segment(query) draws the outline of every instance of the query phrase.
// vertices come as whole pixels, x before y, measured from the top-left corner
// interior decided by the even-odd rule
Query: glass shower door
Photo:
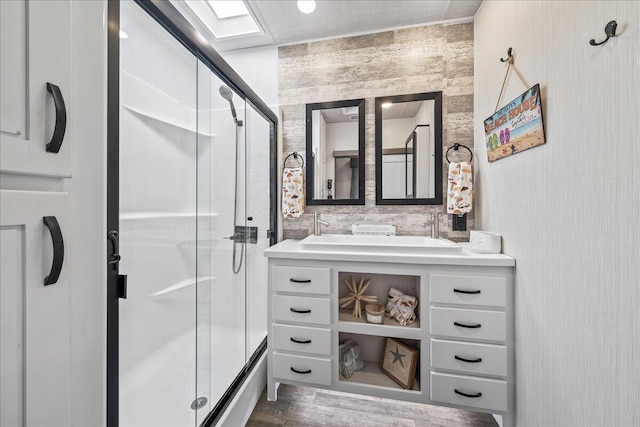
[[[198,371],[197,382],[198,395],[207,395],[208,403],[198,414],[199,422],[216,405],[244,367],[246,360],[246,303],[247,253],[249,244],[244,242],[244,233],[248,222],[246,210],[246,106],[244,100],[203,64],[199,64],[198,111],[198,148],[199,152],[198,175],[198,233],[201,251],[198,264],[197,302],[198,306]]]
[[[213,72],[134,2],[124,0],[121,4],[121,29],[129,36],[120,43],[120,213],[120,273],[128,275],[128,297],[119,301],[119,424],[123,427],[170,427],[200,425],[211,411],[222,406],[223,398],[240,375],[245,373],[247,363],[265,341],[267,329],[267,265],[262,251],[271,244],[268,231],[272,222],[270,190],[271,170],[270,152],[275,125]]]
[[[247,139],[247,218],[252,218],[247,224],[256,228],[257,243],[247,245],[247,304],[246,308],[247,328],[247,361],[256,351],[267,337],[268,273],[267,259],[264,255],[264,251],[271,245],[271,181],[270,141],[274,134],[275,130],[271,122],[262,116],[254,106],[248,103],[246,109],[247,113],[245,122]]]
[[[119,414],[120,426],[190,426],[195,424],[195,413],[191,406],[195,396],[196,346],[195,320],[196,316],[197,213],[196,170],[198,155],[196,140],[197,104],[197,59],[133,2],[121,2],[121,28],[129,37],[120,41],[120,216],[120,271],[128,276],[128,297],[119,302]]]

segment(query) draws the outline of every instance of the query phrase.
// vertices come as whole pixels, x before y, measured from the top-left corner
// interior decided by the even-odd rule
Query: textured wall
[[[396,224],[398,234],[411,234],[426,235],[430,233],[429,221],[432,211],[442,212],[440,228],[442,235],[458,239],[465,238],[469,233],[451,233],[450,219],[444,206],[375,206],[375,164],[374,97],[436,91],[443,91],[443,141],[445,146],[458,142],[473,146],[473,23],[461,23],[448,25],[435,25],[287,46],[279,48],[279,104],[282,109],[283,151],[284,156],[294,151],[305,154],[305,104],[310,103],[360,98],[366,98],[365,165],[366,194],[364,206],[308,206],[303,217],[295,219],[284,219],[284,238],[302,238],[312,233],[313,212],[319,212],[330,224],[325,231],[331,233],[350,233],[352,223]],[[473,227],[473,213],[468,221],[468,229]],[[446,159],[442,173],[446,175]],[[443,174],[443,188],[447,180]]]
[[[640,426],[640,228],[637,216],[640,209],[640,143],[640,2],[606,2],[538,1],[502,2],[485,1],[475,17],[475,138],[478,155],[476,184],[479,194],[478,221],[481,228],[503,233],[504,252],[516,257],[516,349],[518,426]],[[541,84],[547,144],[490,164],[487,162],[482,119],[492,114],[506,67],[498,61],[510,46],[514,48],[515,64],[530,84]],[[603,40],[605,24],[613,18],[618,21],[618,36],[598,48],[589,45],[589,39]],[[511,76],[503,104],[525,91],[516,77]]]

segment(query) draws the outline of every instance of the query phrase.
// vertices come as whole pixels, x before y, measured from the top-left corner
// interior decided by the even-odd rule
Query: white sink
[[[361,235],[346,235],[329,234],[320,236],[310,235],[301,241],[301,245],[306,249],[321,251],[338,252],[364,252],[404,254],[433,254],[448,255],[463,254],[462,247],[451,241],[444,239],[438,239],[422,236],[383,236]]]

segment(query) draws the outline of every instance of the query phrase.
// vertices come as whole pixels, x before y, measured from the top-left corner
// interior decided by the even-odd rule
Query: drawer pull
[[[474,360],[468,359],[463,358],[456,355],[453,357],[457,360],[469,363],[478,363],[482,362],[482,358],[478,358]]]
[[[291,337],[290,340],[291,341],[295,343],[302,344],[310,344],[312,341],[308,339],[306,340],[299,340],[295,338]]]
[[[311,309],[301,310],[296,309],[294,308],[290,308],[290,311],[296,313],[304,314],[311,313]]]
[[[469,394],[462,392],[457,389],[454,389],[455,393],[461,395],[465,397],[472,398],[477,398],[482,397],[482,393],[480,392],[479,392],[475,394]]]
[[[467,324],[463,324],[458,322],[454,322],[454,325],[459,327],[470,328],[480,328],[481,326],[481,324],[475,324],[471,325]]]
[[[481,290],[466,290],[454,288],[453,291],[453,292],[457,293],[468,294],[480,294],[481,292]]]
[[[305,371],[300,371],[292,367],[290,367],[290,370],[295,373],[300,374],[309,374],[313,371],[310,369],[309,369]]]
[[[290,282],[297,283],[311,283],[311,279],[300,279],[290,278]]]

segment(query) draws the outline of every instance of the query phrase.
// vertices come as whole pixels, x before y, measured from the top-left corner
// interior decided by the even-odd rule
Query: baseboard
[[[503,419],[502,415],[494,414],[492,414],[494,418],[499,426],[500,427],[504,426],[503,425]]]
[[[245,425],[266,386],[267,372],[267,368],[266,351],[256,364],[250,375],[245,381],[224,413],[216,424],[216,426],[223,427],[236,427]]]

